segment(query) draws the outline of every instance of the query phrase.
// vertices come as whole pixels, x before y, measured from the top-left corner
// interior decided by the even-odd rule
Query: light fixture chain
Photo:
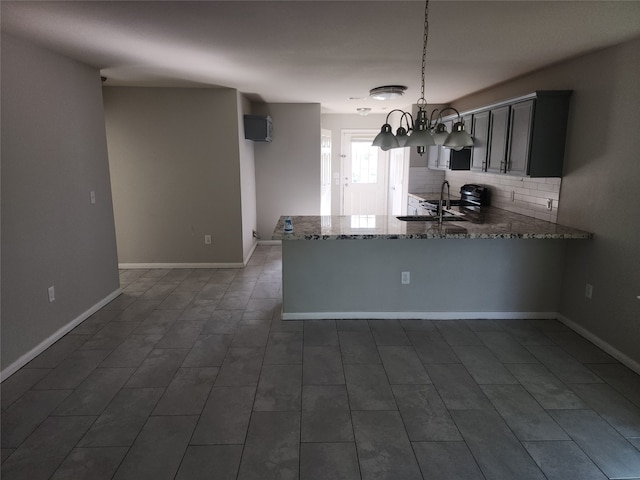
[[[421,96],[419,100],[421,100],[423,104],[426,104],[425,93],[425,81],[426,61],[426,57],[428,38],[429,27],[428,16],[428,12],[429,0],[426,0],[425,3],[424,26],[423,46],[422,57],[421,85]]]

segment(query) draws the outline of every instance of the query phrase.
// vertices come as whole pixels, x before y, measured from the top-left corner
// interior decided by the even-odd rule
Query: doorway
[[[378,132],[377,130],[342,130],[342,190],[341,215],[400,215],[406,212],[406,200],[408,180],[408,157],[405,153],[406,149],[395,149],[385,152],[378,148],[371,145]]]

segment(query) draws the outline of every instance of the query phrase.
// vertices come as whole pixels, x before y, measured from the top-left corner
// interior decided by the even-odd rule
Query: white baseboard
[[[279,246],[283,243],[282,242],[281,240],[260,240],[258,243],[258,245],[263,246]]]
[[[254,242],[254,243],[250,251],[244,259],[243,262],[243,266],[246,266],[250,260],[258,245],[258,242]]]
[[[239,262],[237,263],[118,263],[118,269],[160,269],[183,268],[196,269],[201,268],[214,269],[224,269],[243,268],[245,263]]]
[[[0,372],[0,382],[5,380],[38,355],[43,352],[54,343],[65,335],[82,322],[120,295],[123,291],[119,288],[82,313],[70,322],[59,329],[31,350],[21,356],[6,368]]]
[[[614,347],[601,339],[564,315],[558,314],[557,318],[564,324],[586,339],[600,348],[620,362],[635,372],[640,375],[640,363],[639,363]]]
[[[405,319],[444,320],[471,319],[555,319],[559,315],[555,312],[281,312],[281,320],[288,320],[353,319]]]

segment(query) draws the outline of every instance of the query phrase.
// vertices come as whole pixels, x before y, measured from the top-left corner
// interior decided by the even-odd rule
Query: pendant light
[[[454,125],[450,134],[441,120],[441,113],[436,110],[432,113],[431,118],[427,117],[425,92],[426,55],[428,42],[429,24],[428,20],[429,0],[425,0],[423,45],[421,71],[421,96],[417,101],[418,111],[415,123],[410,113],[399,110],[402,114],[400,125],[394,137],[389,120],[391,113],[398,110],[393,110],[388,114],[379,134],[375,138],[372,145],[377,146],[384,150],[403,147],[416,147],[419,154],[423,154],[429,146],[440,145],[458,150],[473,145],[472,137],[464,130],[464,123],[456,109],[450,108],[458,113],[458,120]],[[380,90],[385,91],[390,94],[395,88],[402,89],[401,95],[407,87],[395,86],[386,86],[372,89],[370,95],[375,98],[382,99],[384,95],[380,95]],[[435,122],[431,121],[435,113],[439,113]],[[407,128],[402,127],[402,119],[406,120]]]

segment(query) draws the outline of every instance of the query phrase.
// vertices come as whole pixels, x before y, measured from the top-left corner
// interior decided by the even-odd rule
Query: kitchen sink
[[[417,215],[413,216],[401,216],[395,217],[402,221],[413,221],[417,222],[426,221],[439,221],[439,216],[432,216]],[[445,221],[467,221],[467,219],[461,216],[457,215],[443,215],[442,220]]]

